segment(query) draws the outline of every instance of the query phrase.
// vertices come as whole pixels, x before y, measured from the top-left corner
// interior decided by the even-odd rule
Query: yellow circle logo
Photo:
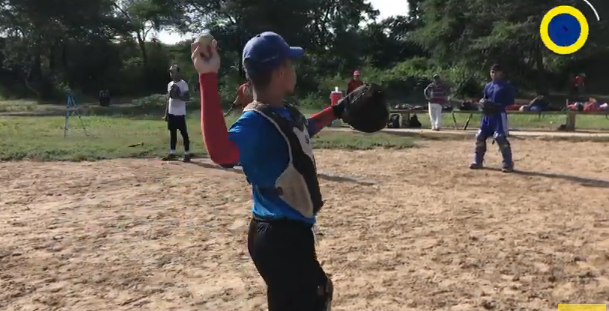
[[[540,28],[540,33],[542,41],[547,48],[553,52],[563,55],[573,54],[581,49],[585,44],[589,35],[589,26],[586,17],[577,9],[571,6],[558,6],[548,11],[542,20]]]

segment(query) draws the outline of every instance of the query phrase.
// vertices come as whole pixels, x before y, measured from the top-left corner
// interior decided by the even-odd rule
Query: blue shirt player
[[[285,95],[293,92],[296,82],[296,75],[292,62],[303,57],[303,48],[289,46],[280,35],[272,32],[264,32],[250,39],[244,47],[242,58],[244,69],[253,89],[253,102],[245,106],[243,115],[227,131],[218,93],[218,70],[220,63],[215,41],[208,51],[195,42],[191,47],[193,63],[198,72],[201,92],[201,124],[203,137],[210,157],[214,162],[223,166],[231,166],[239,162],[252,188],[253,207],[248,236],[248,251],[259,273],[267,285],[268,311],[325,311],[330,309],[333,292],[332,283],[317,261],[312,227],[323,204],[318,181],[311,140],[314,135],[337,118],[341,118],[345,105],[340,103],[329,107],[307,119],[293,106],[284,101]]]
[[[480,127],[476,135],[475,151],[474,162],[470,165],[470,169],[479,169],[483,168],[484,156],[487,149],[487,142],[488,138],[492,137],[498,145],[503,158],[502,172],[512,172],[514,169],[511,147],[507,137],[508,136],[506,107],[513,104],[515,99],[514,89],[510,83],[506,80],[503,68],[499,65],[493,65],[490,70],[490,74],[492,81],[485,86],[484,93],[482,101],[489,101],[499,106],[496,113],[489,115],[484,115],[481,122]]]

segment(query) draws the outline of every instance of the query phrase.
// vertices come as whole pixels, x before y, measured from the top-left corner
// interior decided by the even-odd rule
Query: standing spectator
[[[573,98],[578,102],[580,98],[584,96],[585,92],[585,85],[584,81],[586,77],[585,73],[581,73],[581,74],[576,75],[572,81],[571,86],[572,90],[571,91]]]
[[[347,95],[349,94],[356,89],[364,84],[362,80],[361,79],[361,75],[359,70],[355,70],[353,74],[353,78],[348,82],[347,91]]]
[[[448,101],[449,86],[442,80],[437,73],[433,78],[433,82],[428,85],[424,90],[424,94],[429,103],[429,113],[431,124],[431,129],[435,131],[439,131],[441,127],[443,105],[445,105]]]
[[[253,97],[252,86],[250,81],[248,81],[239,86],[237,90],[237,96],[233,103],[233,105],[238,107],[243,108],[252,102],[253,102]]]
[[[241,111],[249,104],[254,101],[253,96],[251,81],[247,81],[241,85],[237,89],[237,95],[230,108],[224,115],[225,117],[231,114],[236,107]]]
[[[110,103],[111,99],[109,90],[101,90],[99,93],[99,102],[100,106],[106,107],[110,105]]]
[[[177,137],[177,131],[179,131],[183,139],[184,150],[183,161],[186,162],[190,162],[191,158],[190,151],[190,142],[185,119],[186,111],[186,103],[190,101],[189,90],[188,84],[181,78],[180,68],[176,65],[170,66],[170,76],[172,80],[168,85],[168,101],[166,109],[165,119],[167,122],[170,133],[170,153],[162,160],[170,160],[174,159],[176,155]]]

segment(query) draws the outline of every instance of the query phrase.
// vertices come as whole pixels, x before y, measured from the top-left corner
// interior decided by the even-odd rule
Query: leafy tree
[[[605,19],[598,21],[584,2],[572,0],[509,1],[505,0],[407,0],[410,14],[377,21],[378,13],[366,0],[89,0],[0,0],[0,82],[2,95],[31,96],[47,99],[62,95],[68,89],[94,95],[101,88],[109,88],[114,94],[131,95],[164,92],[168,78],[167,69],[172,61],[182,65],[189,80],[194,83],[196,75],[190,68],[189,41],[167,47],[150,36],[151,31],[169,30],[193,34],[209,29],[219,42],[224,64],[220,73],[223,98],[232,98],[236,86],[245,79],[241,63],[241,53],[244,45],[253,35],[268,30],[278,32],[290,43],[305,48],[307,57],[298,63],[299,83],[296,97],[306,102],[325,101],[330,88],[344,83],[354,69],[364,69],[364,79],[383,84],[396,99],[402,101],[416,93],[433,73],[441,73],[461,92],[478,89],[488,78],[488,65],[499,61],[510,71],[510,79],[524,92],[562,90],[573,73],[586,72],[589,78],[588,87],[601,89],[607,80],[604,68],[609,65],[609,22]],[[543,14],[556,5],[573,5],[586,14],[590,23],[590,37],[585,48],[573,55],[565,56],[553,54],[543,46],[539,37],[539,27]],[[593,1],[602,18],[609,13],[609,3]]]

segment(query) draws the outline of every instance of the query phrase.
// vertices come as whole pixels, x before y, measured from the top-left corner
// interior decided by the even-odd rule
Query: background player
[[[484,95],[480,102],[482,106],[486,106],[490,109],[486,109],[476,136],[475,151],[474,161],[470,166],[471,169],[478,169],[483,168],[484,157],[487,147],[487,139],[492,136],[498,145],[503,158],[503,162],[502,171],[511,173],[514,169],[511,147],[507,137],[507,132],[506,107],[513,104],[515,95],[512,85],[506,80],[503,68],[499,65],[493,65],[490,70],[490,74],[492,81],[485,86],[484,91]]]
[[[224,116],[228,115],[235,109],[242,109],[246,106],[253,101],[253,95],[252,86],[250,81],[246,81],[246,82],[239,86],[237,90],[237,95],[228,112]]]
[[[180,68],[176,65],[172,65],[169,70],[172,81],[168,85],[168,100],[164,118],[167,122],[168,129],[170,132],[170,152],[162,160],[170,160],[174,159],[176,155],[177,137],[177,132],[179,131],[183,139],[184,150],[183,159],[184,162],[190,162],[191,158],[189,137],[186,122],[186,105],[190,100],[188,84],[182,78]]]

